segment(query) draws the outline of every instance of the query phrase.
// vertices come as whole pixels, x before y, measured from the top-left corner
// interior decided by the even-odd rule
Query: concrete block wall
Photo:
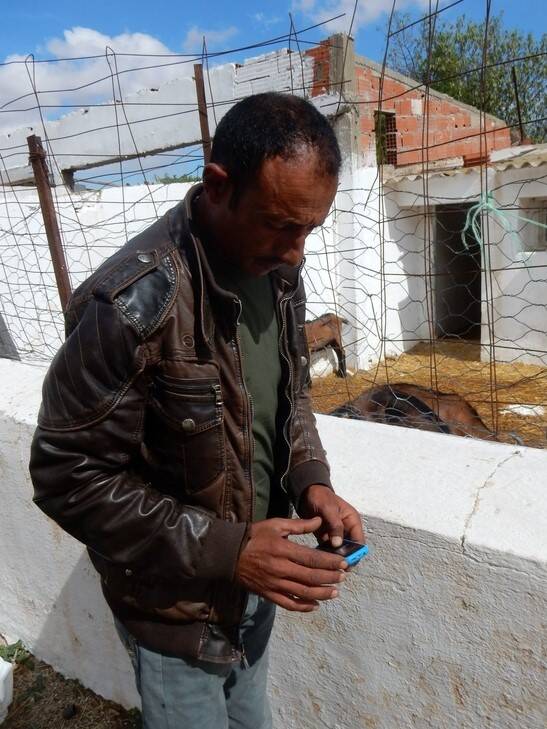
[[[236,66],[234,82],[234,98],[238,99],[254,94],[270,91],[291,92],[304,95],[313,84],[314,72],[314,59],[304,54],[290,52],[287,48],[247,60],[244,64]]]
[[[303,617],[279,611],[271,649],[270,689],[275,729],[405,729],[543,729],[547,704],[546,655],[542,637],[547,606],[547,551],[546,452],[380,425],[318,416],[318,426],[328,453],[337,492],[357,507],[367,526],[371,555],[349,576],[338,599]],[[66,535],[31,503],[31,487],[27,471],[28,452],[39,402],[44,369],[0,359],[0,469],[4,493],[0,551],[0,632],[10,641],[20,638],[33,652],[67,676],[128,707],[138,704],[129,662],[117,638],[95,574],[81,545]]]

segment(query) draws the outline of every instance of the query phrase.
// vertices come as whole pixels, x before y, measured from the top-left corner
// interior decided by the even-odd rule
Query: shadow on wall
[[[0,357],[15,360],[20,360],[20,356],[9,330],[5,322],[3,315],[0,312]]]
[[[116,633],[111,613],[102,595],[99,578],[90,561],[85,550],[81,555],[64,585],[54,601],[43,628],[33,646],[33,652],[68,678],[75,678],[95,692],[128,708],[140,705],[140,699],[135,688],[133,672],[127,654]],[[42,552],[43,558],[47,558],[47,553]]]

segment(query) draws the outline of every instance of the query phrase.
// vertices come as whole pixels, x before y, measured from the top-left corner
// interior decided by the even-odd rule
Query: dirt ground
[[[497,439],[503,442],[516,443],[515,434],[526,446],[547,448],[547,367],[517,363],[484,362],[480,360],[480,346],[476,343],[441,341],[431,345],[422,343],[412,350],[397,357],[385,359],[369,370],[361,370],[345,379],[330,376],[313,380],[311,393],[315,412],[327,413],[375,385],[406,382],[419,385],[442,392],[459,394],[476,409],[486,426],[497,434]]]
[[[81,685],[78,681],[65,679],[49,666],[24,651],[19,662],[15,663],[14,678],[14,698],[9,710],[8,717],[2,725],[2,729],[87,729],[141,729],[140,713],[136,710],[127,711],[113,702],[103,699]]]

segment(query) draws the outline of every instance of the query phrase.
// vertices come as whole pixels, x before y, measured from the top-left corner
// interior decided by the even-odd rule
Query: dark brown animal
[[[314,320],[305,322],[305,334],[310,352],[315,352],[330,346],[336,354],[338,363],[338,367],[335,373],[338,377],[347,377],[346,360],[346,356],[343,348],[341,331],[342,325],[348,323],[346,319],[337,316],[331,313],[326,313]]]
[[[486,426],[475,409],[461,395],[438,392],[431,389],[407,383],[397,383],[375,387],[364,392],[353,400],[333,410],[330,414],[334,416],[361,419],[431,431],[490,440],[496,440],[495,436]]]

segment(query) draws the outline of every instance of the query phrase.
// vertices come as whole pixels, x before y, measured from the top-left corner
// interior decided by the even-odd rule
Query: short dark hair
[[[298,153],[302,147],[308,147],[316,152],[321,171],[333,178],[339,174],[341,163],[341,154],[333,129],[325,117],[309,102],[302,98],[289,94],[269,92],[250,96],[237,103],[226,113],[217,126],[212,145],[211,161],[223,166],[229,175],[235,191],[232,200],[234,204],[241,193],[253,180],[265,160],[276,157],[289,159]]]

